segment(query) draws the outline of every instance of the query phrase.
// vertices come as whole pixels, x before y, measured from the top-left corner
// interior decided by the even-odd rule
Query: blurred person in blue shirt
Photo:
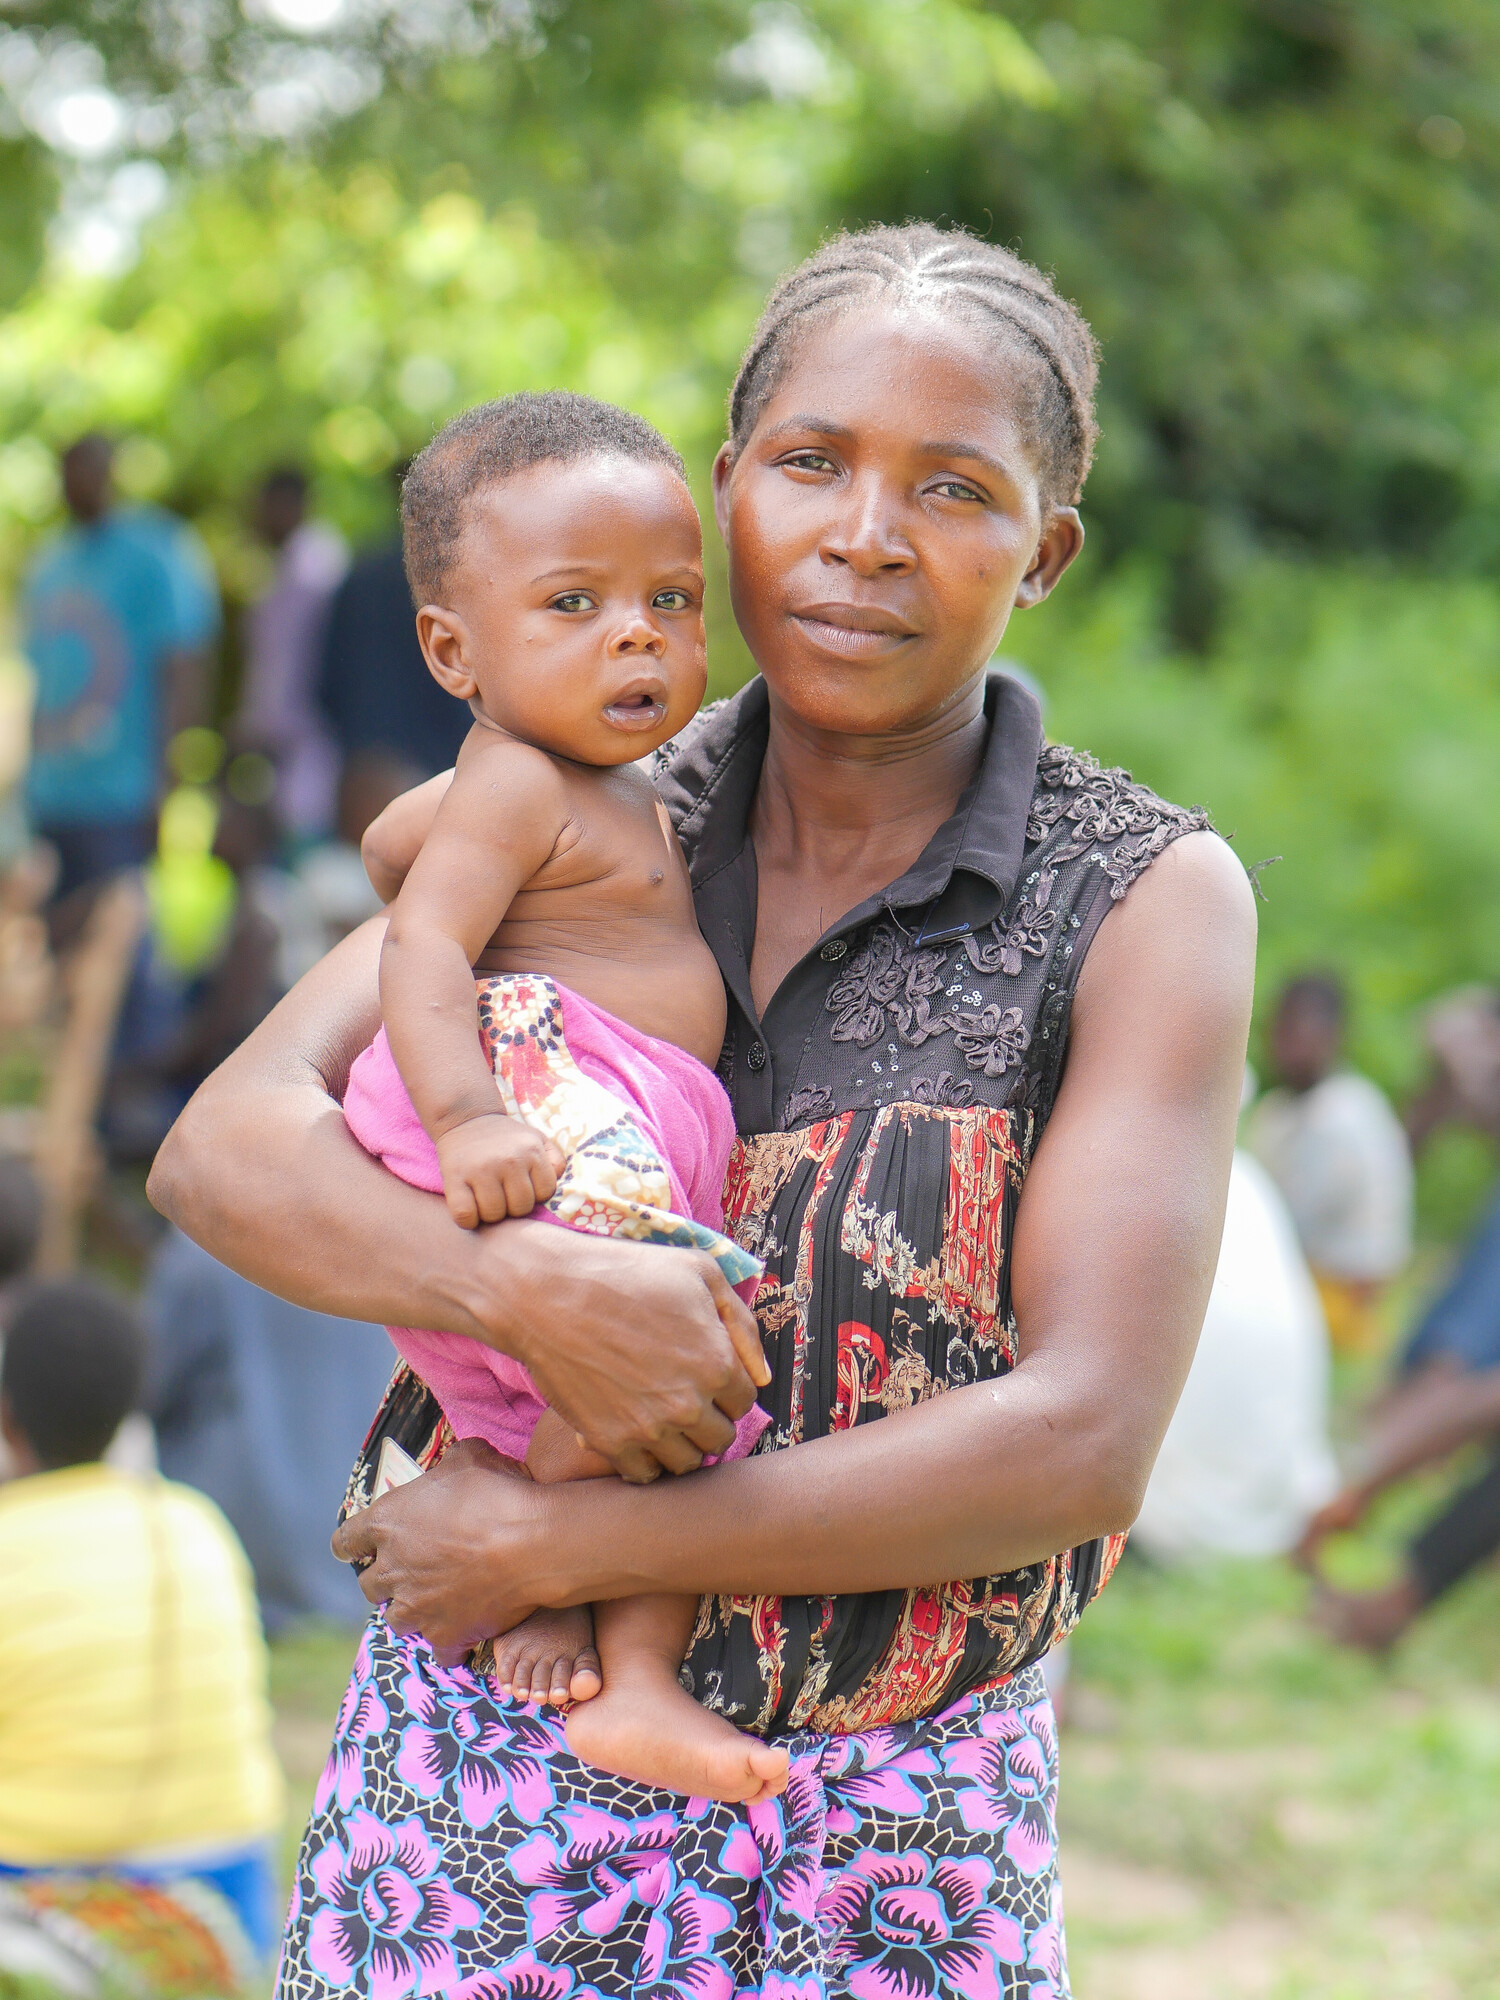
[[[263,1620],[272,1633],[307,1617],[360,1626],[369,1614],[354,1571],[334,1557],[328,1545],[350,1471],[391,1373],[391,1353],[383,1329],[318,1313],[275,1297],[225,1267],[173,1228],[154,1254],[147,1281],[144,1309],[153,1340],[144,1406],[153,1418],[162,1474],[210,1496],[233,1524],[251,1559]]]
[[[1403,1348],[1393,1385],[1376,1407],[1351,1480],[1309,1523],[1298,1552],[1304,1564],[1318,1575],[1322,1546],[1328,1535],[1357,1527],[1377,1498],[1398,1481],[1477,1445],[1482,1448],[1477,1476],[1462,1484],[1410,1542],[1401,1573],[1385,1588],[1361,1592],[1339,1591],[1321,1580],[1314,1601],[1314,1617],[1333,1638],[1378,1653],[1387,1650],[1428,1606],[1500,1552],[1500,1191],[1495,1191],[1485,1216],[1460,1254],[1446,1287],[1427,1308]],[[1453,1120],[1500,1141],[1500,992],[1472,987],[1447,996],[1430,1011],[1424,1029],[1434,1068],[1429,1084],[1407,1111],[1407,1131],[1417,1152],[1434,1129]]]
[[[96,433],[80,438],[62,457],[63,494],[74,523],[43,548],[27,580],[22,607],[24,646],[37,680],[33,754],[27,784],[28,807],[37,830],[57,849],[61,864],[56,900],[146,858],[152,848],[166,739],[199,716],[209,648],[219,631],[220,607],[212,564],[198,534],[186,523],[160,509],[114,505],[111,443]]]

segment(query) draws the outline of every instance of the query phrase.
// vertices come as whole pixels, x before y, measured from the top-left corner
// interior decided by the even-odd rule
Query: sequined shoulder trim
[[[1027,824],[1027,841],[1041,844],[1061,829],[1061,844],[1047,846],[1046,860],[1051,868],[1097,851],[1098,864],[1110,883],[1110,899],[1117,902],[1166,846],[1189,832],[1213,829],[1206,809],[1176,807],[1133,780],[1127,770],[1103,768],[1093,757],[1062,745],[1046,745],[1038,761],[1037,787]]]

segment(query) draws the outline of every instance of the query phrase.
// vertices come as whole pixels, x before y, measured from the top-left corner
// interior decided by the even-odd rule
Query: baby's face
[[[701,705],[706,683],[701,527],[683,481],[666,465],[613,457],[594,457],[571,463],[543,463],[497,483],[473,498],[449,595],[461,625],[460,649],[483,717],[526,742],[582,763],[610,767],[640,758],[681,729]]]

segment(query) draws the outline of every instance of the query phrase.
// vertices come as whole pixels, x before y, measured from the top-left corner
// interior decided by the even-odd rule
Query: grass
[[[1076,1989],[1080,2000],[1216,2000],[1220,1995],[1284,2000],[1500,2000],[1500,1808],[1500,1576],[1478,1576],[1431,1613],[1384,1665],[1332,1647],[1305,1623],[1305,1584],[1281,1563],[1226,1562],[1170,1574],[1128,1562],[1075,1639],[1072,1720],[1063,1735],[1063,1875]]]

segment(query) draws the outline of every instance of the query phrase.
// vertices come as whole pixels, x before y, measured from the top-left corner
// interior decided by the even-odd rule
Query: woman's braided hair
[[[1092,332],[1077,308],[1059,294],[1045,274],[1013,253],[960,229],[917,222],[837,234],[777,283],[740,364],[729,401],[730,443],[739,451],[790,364],[797,340],[814,321],[885,297],[900,305],[931,308],[989,329],[1026,368],[1026,417],[1042,450],[1043,499],[1050,506],[1075,504],[1082,493],[1098,433],[1093,407],[1099,358]]]

